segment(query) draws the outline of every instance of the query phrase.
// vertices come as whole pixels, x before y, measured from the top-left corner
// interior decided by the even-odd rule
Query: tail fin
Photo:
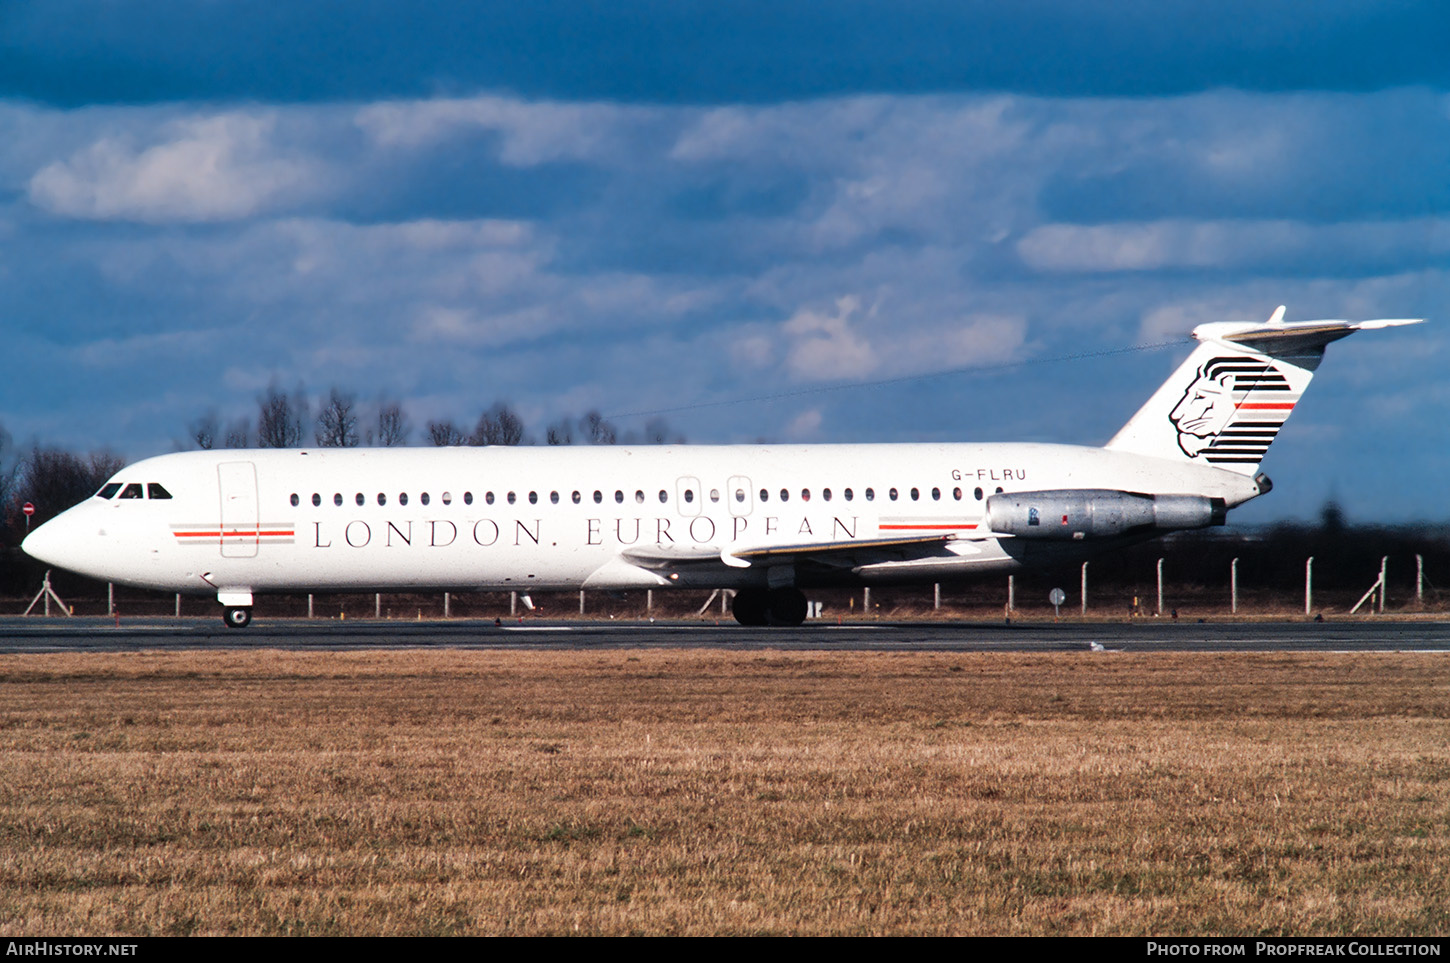
[[[1417,323],[1423,319],[1388,319],[1360,322],[1336,321],[1283,322],[1285,307],[1279,306],[1267,323],[1223,322],[1199,325],[1191,333],[1202,343],[1105,447],[1114,450],[1202,463],[1251,476],[1308,385],[1323,356],[1325,345],[1361,330]]]

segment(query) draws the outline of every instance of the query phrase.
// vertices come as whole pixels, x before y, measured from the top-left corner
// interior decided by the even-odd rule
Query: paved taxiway
[[[0,617],[0,653],[278,648],[296,650],[362,650],[428,648],[493,649],[686,648],[1047,652],[1103,649],[1126,651],[1450,651],[1450,621],[1256,622],[1166,622],[1098,623],[1021,621],[1011,624],[976,622],[816,623],[797,628],[760,629],[706,622],[516,621],[497,625],[491,620],[460,620],[441,622],[294,620],[258,620],[245,630],[228,630],[215,618],[109,620],[98,618],[52,619]]]

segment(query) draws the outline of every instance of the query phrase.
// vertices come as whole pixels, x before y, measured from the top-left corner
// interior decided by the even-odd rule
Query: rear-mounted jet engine
[[[987,513],[991,532],[1025,538],[1056,540],[1084,540],[1225,525],[1227,509],[1224,499],[1184,494],[1153,495],[1110,490],[1080,489],[996,494],[987,500]]]

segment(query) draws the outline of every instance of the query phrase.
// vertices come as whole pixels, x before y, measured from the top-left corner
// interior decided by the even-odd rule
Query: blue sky
[[[659,412],[692,441],[1106,441],[1187,351],[1175,341],[1201,321],[1264,318],[1282,302],[1292,318],[1426,316],[1430,325],[1363,335],[1336,347],[1264,465],[1279,487],[1235,519],[1310,517],[1333,495],[1356,521],[1445,519],[1447,299],[1450,246],[1450,11],[1443,3],[925,2],[310,3],[9,1],[0,6],[0,318],[9,364],[0,388],[0,423],[18,440],[143,456],[173,449],[205,410],[241,417],[270,383],[402,399],[416,428],[443,416],[468,424],[499,398],[516,405],[535,433],[563,414]]]

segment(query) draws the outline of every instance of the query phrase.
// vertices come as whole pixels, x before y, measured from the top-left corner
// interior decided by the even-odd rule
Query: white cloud
[[[1002,362],[1021,356],[1028,326],[1025,317],[977,314],[946,322],[917,320],[914,316],[899,317],[881,300],[862,312],[860,296],[848,295],[837,298],[832,312],[803,307],[778,329],[785,343],[784,365],[793,376],[804,381],[846,381],[875,376],[909,375]],[[750,356],[769,355],[761,346],[751,345]]]
[[[786,427],[784,433],[787,438],[794,441],[806,441],[818,438],[824,419],[822,412],[819,408],[812,408],[798,414]]]
[[[876,370],[878,360],[871,346],[851,324],[851,318],[860,308],[860,299],[852,294],[836,299],[834,313],[826,313],[807,308],[801,309],[781,327],[790,344],[786,358],[787,367],[795,376],[808,380],[840,380],[857,378]]]
[[[1048,224],[1029,231],[1016,245],[1023,262],[1040,271],[1107,273],[1185,268],[1216,269],[1280,269],[1315,258],[1335,262],[1391,261],[1450,252],[1450,221],[1438,217],[1398,221],[1349,222],[1326,224],[1279,220],[1160,221],[1086,225]]]
[[[476,98],[417,101],[399,101],[370,105],[357,111],[354,122],[379,146],[395,149],[420,150],[434,147],[459,133],[470,130],[486,130],[498,132],[502,138],[498,158],[505,164],[522,167],[560,161],[605,161],[628,153],[632,133],[665,111],[661,108],[639,108],[593,103],[533,102],[498,96],[480,96]]]
[[[172,122],[165,130],[166,141],[139,149],[123,137],[104,137],[67,159],[46,165],[29,180],[28,196],[37,206],[65,216],[101,220],[122,219],[155,223],[171,221],[199,222],[237,219],[253,215],[279,199],[295,195],[314,183],[319,175],[317,164],[305,158],[280,156],[271,141],[273,116],[232,113]]]

